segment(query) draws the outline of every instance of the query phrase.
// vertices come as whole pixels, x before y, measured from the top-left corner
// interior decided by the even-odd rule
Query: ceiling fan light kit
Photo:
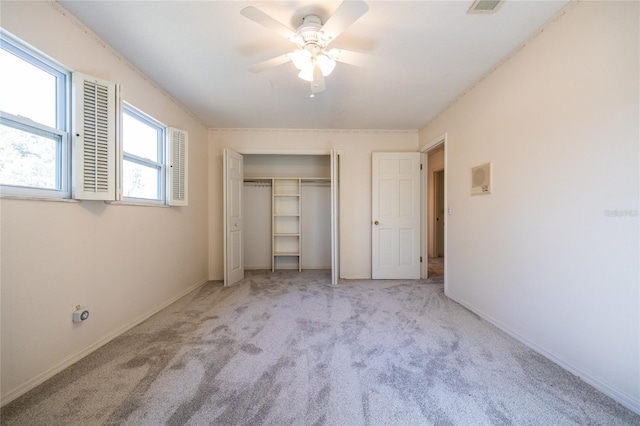
[[[335,68],[337,62],[324,52],[316,57],[316,63],[325,77],[331,74],[331,73]]]
[[[301,70],[305,69],[312,60],[312,53],[305,49],[298,49],[291,54],[291,59],[294,65],[297,69]]]
[[[314,66],[310,66],[302,69],[300,71],[297,76],[303,80],[310,82],[313,82],[314,78]]]
[[[300,70],[298,77],[306,81],[312,82],[315,68],[319,68],[324,78],[329,75],[330,75],[335,68],[337,62],[326,52],[312,54],[308,49],[299,49],[292,53],[291,59],[295,67]]]
[[[323,26],[319,16],[311,14],[304,17],[301,25],[294,31],[253,6],[246,7],[240,11],[242,15],[267,28],[276,32],[291,42],[297,43],[298,49],[291,53],[254,65],[248,69],[253,72],[259,72],[267,68],[291,61],[299,71],[298,77],[311,83],[312,98],[314,94],[326,90],[324,78],[332,73],[340,59],[341,50],[335,48],[327,51],[327,46],[334,40],[350,25],[362,16],[368,10],[368,6],[363,0],[345,0]]]

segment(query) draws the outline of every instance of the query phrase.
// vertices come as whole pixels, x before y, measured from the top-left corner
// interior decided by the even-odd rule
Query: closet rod
[[[244,178],[242,182],[251,183],[268,183],[268,184],[272,183],[272,178]],[[332,181],[328,178],[324,178],[314,179],[312,178],[308,179],[304,178],[300,178],[303,183],[329,183]],[[276,179],[299,179],[297,178],[273,178]]]
[[[332,181],[329,179],[307,179],[303,178],[301,179],[302,183],[329,183]]]
[[[257,183],[270,184],[272,183],[270,179],[251,179],[245,178],[247,179],[243,179],[243,182],[248,183]]]

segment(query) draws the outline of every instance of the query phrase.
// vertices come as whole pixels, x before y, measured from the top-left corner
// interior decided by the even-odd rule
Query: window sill
[[[0,200],[7,200],[29,201],[50,202],[57,202],[78,204],[84,202],[90,202],[101,201],[99,200],[81,200],[66,198],[43,197],[23,195],[0,194]],[[154,207],[167,208],[171,206],[162,203],[152,203],[131,201],[125,200],[127,201],[102,201],[104,204],[113,205],[134,206],[143,207]]]
[[[171,207],[163,203],[153,203],[141,201],[125,200],[121,200],[117,201],[104,201],[105,204],[114,205],[130,206],[147,207],[152,207],[166,208]]]
[[[0,199],[5,200],[10,200],[33,201],[58,202],[71,203],[80,203],[80,200],[78,200],[67,198],[43,197],[23,195],[0,194]]]

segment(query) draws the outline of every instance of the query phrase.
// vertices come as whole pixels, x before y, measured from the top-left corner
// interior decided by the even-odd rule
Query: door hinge
[[[423,166],[424,165],[420,164],[420,170],[423,170]]]
[[[423,261],[423,257],[421,255],[420,259],[420,263],[424,262]]]

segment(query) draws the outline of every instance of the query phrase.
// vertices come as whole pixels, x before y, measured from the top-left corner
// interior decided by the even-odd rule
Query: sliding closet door
[[[331,153],[331,257],[332,285],[337,285],[339,277],[339,194],[339,156],[336,150],[332,150]]]
[[[224,239],[224,285],[228,286],[244,278],[243,227],[242,193],[243,187],[243,158],[241,154],[229,149],[223,149],[223,209],[224,213],[223,217]]]

